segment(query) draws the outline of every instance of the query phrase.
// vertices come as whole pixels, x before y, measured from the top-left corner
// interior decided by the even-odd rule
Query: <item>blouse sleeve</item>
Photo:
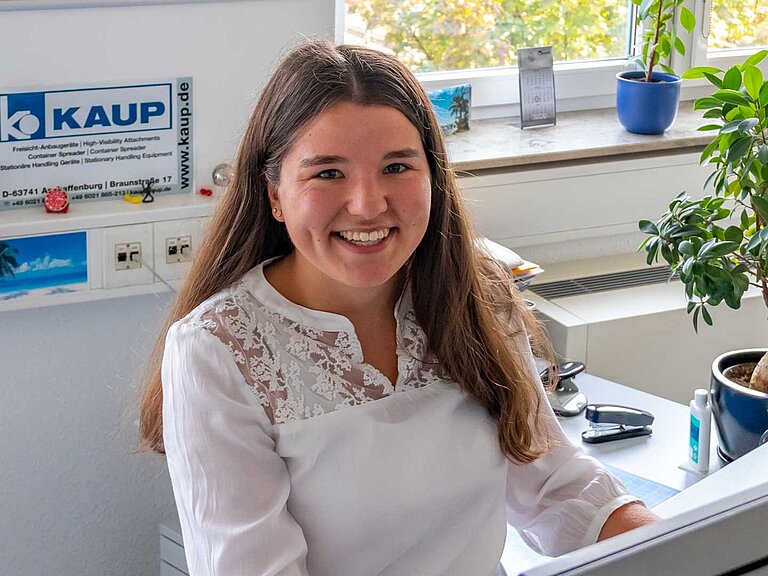
[[[249,392],[243,378],[225,345],[205,330],[183,323],[175,323],[168,332],[162,366],[163,400],[163,431],[167,462],[179,515],[190,576],[262,576],[271,575],[306,576],[307,545],[301,529],[285,506],[291,489],[287,466],[274,450],[270,421],[254,396]]]
[[[627,494],[624,487],[593,458],[586,455],[581,448],[571,443],[562,430],[546,398],[543,387],[540,387],[539,433],[547,436],[551,442],[552,450],[530,464],[509,463],[507,477],[507,519],[531,548],[546,555],[557,556],[596,542],[603,525],[612,512],[621,506],[639,499]],[[527,339],[523,346],[528,350],[530,369],[536,372]]]

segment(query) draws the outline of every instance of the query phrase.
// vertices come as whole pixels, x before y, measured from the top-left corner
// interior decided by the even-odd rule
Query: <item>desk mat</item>
[[[602,464],[605,468],[623,484],[629,493],[641,499],[649,509],[664,501],[680,491],[608,465]],[[513,528],[508,527],[506,542],[502,557],[502,563],[510,574],[516,574],[530,568],[544,564],[551,559],[537,553],[528,547]],[[514,566],[514,571],[510,568]]]

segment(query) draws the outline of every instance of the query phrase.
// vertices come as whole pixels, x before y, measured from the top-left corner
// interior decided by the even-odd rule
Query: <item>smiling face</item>
[[[380,105],[364,106],[348,103],[339,103],[329,108],[302,130],[282,161],[279,185],[269,185],[270,202],[280,220],[284,221],[295,249],[287,260],[284,271],[303,294],[318,294],[328,300],[352,297],[361,290],[394,290],[397,274],[422,240],[429,222],[431,190],[430,170],[418,131],[402,113],[394,108]]]

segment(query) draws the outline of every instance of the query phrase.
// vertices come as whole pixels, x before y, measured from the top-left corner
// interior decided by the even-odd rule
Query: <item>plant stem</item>
[[[656,49],[660,34],[661,22],[664,0],[659,0],[659,8],[657,17],[656,28],[652,48],[649,54],[648,67],[645,80],[647,82],[651,82],[652,74],[656,53]]]

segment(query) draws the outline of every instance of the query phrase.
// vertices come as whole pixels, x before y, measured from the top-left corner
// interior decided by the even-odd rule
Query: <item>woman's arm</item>
[[[184,323],[176,323],[168,333],[162,367],[164,444],[182,531],[190,576],[266,576],[271,575],[306,576],[307,545],[300,527],[287,510],[286,504],[290,491],[290,478],[285,463],[276,452],[269,420],[238,369],[227,347],[204,329]]]
[[[610,515],[603,526],[597,541],[601,541],[641,526],[653,523],[660,520],[660,517],[655,514],[639,503],[630,503],[619,508]]]
[[[623,486],[594,459],[586,455],[580,447],[572,444],[562,430],[546,398],[543,387],[539,387],[540,401],[536,431],[537,439],[548,438],[552,450],[526,466],[510,461],[507,477],[507,521],[517,529],[523,539],[534,549],[551,556],[561,555],[615,534],[655,520],[655,515],[647,511],[637,498],[628,494]],[[526,338],[522,336],[515,341],[521,351],[531,354]],[[530,354],[530,366],[532,375],[538,374]]]

